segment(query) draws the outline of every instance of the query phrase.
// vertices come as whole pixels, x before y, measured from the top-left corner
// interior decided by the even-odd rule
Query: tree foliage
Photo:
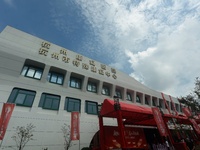
[[[66,124],[64,124],[61,128],[62,134],[63,132],[64,142],[64,150],[68,150],[72,145],[71,136],[70,138],[71,131],[70,126]]]
[[[25,125],[27,126],[18,126],[16,127],[16,131],[14,135],[13,134],[12,138],[15,142],[18,149],[19,150],[23,150],[23,149],[28,142],[32,140],[33,140],[33,134],[35,126],[34,125],[30,123],[30,124]]]
[[[195,113],[200,113],[200,79],[198,76],[195,80],[195,83],[194,90],[189,94],[184,97],[182,97],[180,98],[180,102],[187,106],[187,107],[191,108],[191,110]]]

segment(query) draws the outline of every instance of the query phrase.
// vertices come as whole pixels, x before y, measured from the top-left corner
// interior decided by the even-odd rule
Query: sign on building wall
[[[3,105],[0,121],[0,140],[3,140],[8,124],[14,108],[15,104],[5,103]]]

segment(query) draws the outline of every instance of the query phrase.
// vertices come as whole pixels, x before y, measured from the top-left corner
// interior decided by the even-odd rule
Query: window
[[[61,74],[56,73],[52,72],[51,71],[48,75],[48,79],[47,79],[49,82],[62,85],[63,84],[64,76]]]
[[[156,99],[153,99],[152,102],[153,102],[153,106],[157,106],[156,103]]]
[[[81,100],[79,99],[72,98],[66,97],[65,102],[64,110],[67,110],[69,112],[76,111],[80,112]]]
[[[139,95],[136,95],[136,101],[137,103],[141,103],[141,100]]]
[[[173,104],[174,103],[170,102],[171,108],[171,110],[174,110]]]
[[[40,100],[39,107],[43,107],[41,108],[45,109],[58,110],[59,109],[60,97],[61,96],[54,95],[43,93]]]
[[[131,94],[127,92],[127,100],[132,101],[132,99]]]
[[[180,112],[182,112],[183,107],[180,103]]]
[[[35,67],[29,66],[24,66],[22,70],[21,75],[23,75],[23,76],[32,78],[37,79],[41,79],[41,78],[43,71],[44,70]]]
[[[81,89],[81,79],[76,78],[72,77],[70,79],[69,86],[74,88]]]
[[[97,87],[96,83],[92,82],[88,82],[87,89],[88,91],[92,92],[97,93]]]
[[[105,95],[110,96],[110,92],[109,87],[105,86],[103,86],[102,90],[102,94]]]
[[[149,105],[149,101],[148,97],[145,96],[145,104]]]
[[[175,102],[176,111],[179,111],[179,105],[176,103]]]
[[[121,91],[117,90],[116,89],[115,94],[118,98],[122,99],[122,96]]]
[[[16,103],[14,104],[22,106],[32,107],[32,106],[36,93],[35,91],[26,90],[22,89],[14,88],[11,93],[10,98],[9,96],[8,102],[12,103]]]
[[[162,104],[164,104],[162,99],[159,99],[159,107],[162,108],[163,108],[164,105]]]
[[[91,114],[97,115],[96,114],[98,113],[97,109],[98,111],[98,106],[97,108],[98,104],[96,102],[86,101],[86,113]]]

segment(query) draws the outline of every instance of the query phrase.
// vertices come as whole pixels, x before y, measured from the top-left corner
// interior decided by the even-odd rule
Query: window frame
[[[157,100],[156,99],[152,99],[152,106],[158,107],[157,106],[156,102]]]
[[[175,103],[174,102],[176,110],[178,113],[179,111],[179,104]]]
[[[170,109],[173,111],[175,111],[173,106],[173,102],[170,102]]]
[[[127,92],[126,95],[126,100],[131,101],[132,101],[132,97],[130,92]]]
[[[88,82],[87,87],[87,91],[95,93],[97,93],[97,83],[89,81]],[[90,91],[89,86],[91,86],[91,90]],[[93,90],[94,88],[95,86],[95,90]]]
[[[55,110],[59,110],[60,105],[60,101],[61,97],[59,95],[55,95],[47,93],[42,93],[41,98],[40,96],[40,101],[38,107],[42,107],[44,109]],[[57,107],[55,108],[53,108],[53,105],[55,101],[58,101]],[[49,102],[46,101],[51,100],[50,104],[51,102],[51,107],[50,108],[46,106]]]
[[[7,101],[9,103],[13,103],[17,105],[18,106],[32,107],[36,94],[36,91],[29,90],[25,89],[17,88],[13,88],[13,90],[12,90],[10,95]],[[25,96],[23,101],[22,103],[18,103],[16,102],[18,99],[20,94],[24,95]],[[31,102],[28,103],[30,104],[26,104],[28,100],[29,102],[30,100],[30,96],[32,96],[32,98]]]
[[[149,100],[147,96],[145,96],[145,103],[146,105],[150,105]]]
[[[98,103],[93,101],[90,101],[86,100],[85,103],[85,112],[88,114],[94,115],[98,115]],[[89,111],[90,108],[87,107],[92,106],[92,109],[95,108],[96,112],[92,111]]]
[[[103,86],[102,89],[101,94],[103,95],[110,96],[110,88],[107,86]],[[106,93],[103,93],[103,89],[105,92]]]
[[[70,77],[69,83],[69,87],[79,89],[81,89],[82,85],[82,79],[74,77]],[[72,79],[74,81],[75,85],[76,86],[72,86]],[[80,86],[79,88],[77,85],[78,83]]]
[[[65,99],[64,110],[68,111],[66,112],[71,112],[75,111],[80,113],[81,111],[81,99],[74,98],[70,97],[66,97]],[[78,110],[74,109],[73,110],[69,109],[70,103],[69,105],[70,102],[73,103],[73,108],[77,107],[74,105],[78,104],[79,106],[78,105]]]
[[[64,81],[64,75],[60,73],[50,71],[48,74],[47,81],[54,84],[63,85]],[[60,84],[58,81],[60,76],[61,78],[62,76],[62,81]],[[56,81],[54,81],[56,82],[52,81],[53,76],[56,76]]]
[[[41,69],[41,68],[29,65],[24,65],[22,69],[21,74],[22,76],[35,79],[40,80],[42,77],[43,73],[43,69]],[[29,72],[31,69],[35,71],[34,72],[32,76],[28,75],[30,72]],[[36,77],[36,75],[39,71],[41,73],[39,78]]]
[[[136,97],[136,101],[137,103],[141,103],[141,100],[139,95],[137,93]]]
[[[118,98],[122,99],[122,95],[121,90],[115,90],[115,94]]]

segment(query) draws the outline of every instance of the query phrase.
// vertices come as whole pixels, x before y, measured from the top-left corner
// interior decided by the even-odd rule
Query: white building
[[[160,105],[165,112],[167,112],[161,93],[153,90],[143,85],[131,77],[113,68],[101,63],[44,40],[33,36],[8,26],[0,33],[0,111],[4,103],[8,102],[16,104],[8,125],[8,127],[0,149],[11,149],[16,146],[15,141],[11,138],[15,132],[16,126],[25,126],[31,122],[35,127],[33,140],[27,143],[25,150],[41,150],[47,148],[50,150],[63,150],[64,146],[64,142],[61,128],[65,123],[70,125],[71,117],[71,111],[80,111],[80,141],[73,141],[72,146],[69,150],[78,150],[80,145],[80,149],[84,147],[89,147],[91,140],[99,128],[98,123],[98,105],[102,103],[105,98],[113,99],[114,94],[119,96],[121,101],[138,105],[143,105],[146,107],[156,106]],[[180,106],[177,99],[173,98],[177,111],[180,112]],[[167,102],[172,110],[171,102],[169,96],[165,95]],[[115,119],[106,121],[109,124],[115,124]]]

